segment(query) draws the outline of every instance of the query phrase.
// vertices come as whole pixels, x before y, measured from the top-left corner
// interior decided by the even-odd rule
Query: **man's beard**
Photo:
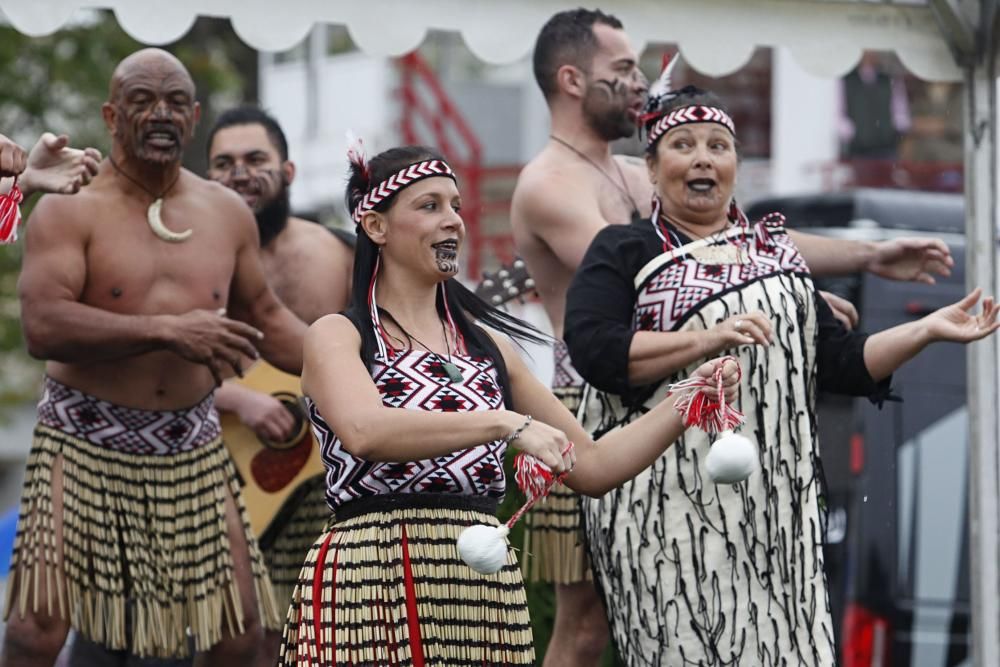
[[[583,101],[583,113],[586,121],[593,131],[604,140],[609,142],[624,138],[630,137],[636,132],[636,125],[629,118],[627,105],[620,91],[614,89],[610,82],[598,81],[597,85],[589,86]]]
[[[278,194],[255,214],[260,236],[261,247],[265,247],[284,230],[287,225],[290,212],[290,196],[287,186],[282,186]]]

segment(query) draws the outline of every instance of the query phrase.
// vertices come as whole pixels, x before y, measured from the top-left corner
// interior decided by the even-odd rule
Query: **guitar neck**
[[[535,291],[535,284],[528,272],[525,262],[519,258],[513,262],[492,273],[484,273],[483,278],[474,290],[476,295],[494,307],[500,307],[512,301],[519,300]]]

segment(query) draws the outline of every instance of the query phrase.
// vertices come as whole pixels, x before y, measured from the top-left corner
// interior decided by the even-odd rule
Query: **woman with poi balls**
[[[346,199],[358,226],[352,305],[345,313],[323,317],[312,325],[306,337],[302,383],[310,417],[327,469],[327,498],[336,518],[308,553],[288,616],[281,665],[381,664],[535,664],[523,583],[514,553],[507,546],[504,565],[496,574],[479,574],[460,559],[455,541],[466,526],[497,523],[494,511],[505,490],[503,459],[507,445],[528,453],[556,475],[581,492],[598,495],[633,476],[661,454],[685,430],[681,417],[669,402],[597,445],[548,389],[532,375],[507,337],[539,341],[540,335],[524,323],[485,304],[455,280],[465,234],[456,177],[441,155],[424,147],[394,148],[366,161],[359,143],[350,148],[351,170]],[[737,378],[736,364],[713,361],[699,366],[694,376],[720,379],[729,401]]]

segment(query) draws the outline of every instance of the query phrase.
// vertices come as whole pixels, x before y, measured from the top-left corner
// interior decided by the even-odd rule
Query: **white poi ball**
[[[756,445],[746,437],[728,430],[722,432],[712,445],[708,454],[705,459],[705,467],[710,478],[717,484],[732,484],[740,482],[746,479],[756,470],[758,463],[758,451]]]
[[[474,525],[463,530],[457,541],[458,551],[463,561],[477,572],[484,574],[493,574],[500,570],[506,562],[508,549],[506,539],[510,529],[505,525],[496,526],[482,525]]]

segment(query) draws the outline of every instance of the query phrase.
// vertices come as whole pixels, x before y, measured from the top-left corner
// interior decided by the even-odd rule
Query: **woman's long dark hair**
[[[472,321],[477,320],[495,330],[521,341],[543,344],[552,343],[550,339],[530,324],[488,304],[452,277],[445,281],[445,293],[452,318],[472,351],[487,355],[493,359],[500,377],[506,405],[512,405],[506,367],[501,353],[487,333]],[[358,224],[353,271],[353,287],[348,314],[359,330],[362,342],[361,356],[367,368],[371,371],[377,349],[377,341],[369,313],[368,290],[380,249]],[[348,211],[352,211],[372,187],[409,165],[428,160],[445,160],[437,151],[423,146],[405,146],[385,151],[371,158],[365,169],[352,160],[345,197]],[[383,213],[391,208],[395,200],[395,193],[374,207],[375,211]],[[446,318],[445,306],[439,289],[436,303],[439,317]]]

